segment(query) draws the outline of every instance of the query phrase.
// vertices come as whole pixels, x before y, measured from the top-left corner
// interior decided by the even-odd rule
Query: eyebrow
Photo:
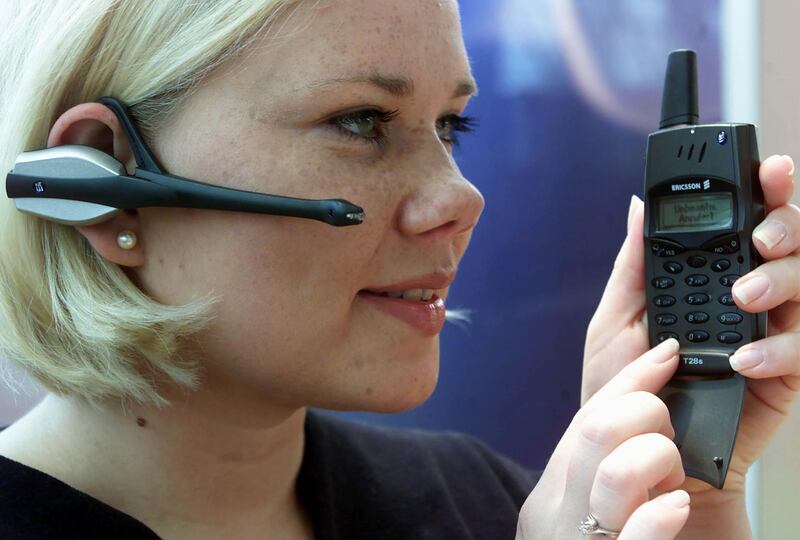
[[[328,79],[314,82],[306,86],[306,88],[313,89],[320,88],[336,84],[348,83],[353,84],[371,84],[397,97],[404,97],[414,94],[414,84],[413,80],[402,76],[388,75],[377,73],[366,75],[360,75],[352,77]],[[477,85],[473,77],[472,76],[459,82],[451,98],[454,99],[466,96],[477,95],[478,91]]]

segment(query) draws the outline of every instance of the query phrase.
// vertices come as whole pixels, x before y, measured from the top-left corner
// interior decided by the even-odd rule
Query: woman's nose
[[[448,172],[445,180],[426,182],[408,196],[402,204],[399,219],[399,229],[404,235],[449,236],[468,231],[475,226],[484,207],[485,202],[481,193],[456,170]]]

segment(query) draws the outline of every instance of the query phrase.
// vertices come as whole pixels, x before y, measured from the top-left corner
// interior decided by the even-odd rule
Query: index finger
[[[785,205],[790,201],[793,190],[793,184],[794,164],[792,158],[787,155],[773,155],[762,162],[759,171],[760,180],[764,194],[766,209],[767,213],[773,209]]]

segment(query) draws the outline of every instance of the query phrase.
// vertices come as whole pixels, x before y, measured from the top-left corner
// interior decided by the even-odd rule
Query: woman
[[[484,204],[481,194],[461,176],[450,152],[469,122],[462,116],[474,88],[454,0],[384,0],[193,2],[94,1],[24,6],[4,44],[2,152],[8,171],[22,150],[79,143],[103,150],[133,169],[132,148],[115,114],[96,99],[110,94],[125,102],[165,171],[195,180],[250,191],[308,198],[343,198],[364,207],[368,218],[358,227],[334,228],[312,220],[225,211],[148,207],[122,212],[101,223],[72,227],[22,214],[7,201],[0,243],[2,350],[52,391],[43,402],[0,434],[3,536],[30,538],[506,538],[575,538],[578,524],[591,511],[622,539],[691,537],[748,537],[741,480],[794,398],[789,374],[797,372],[792,299],[799,293],[786,270],[794,270],[800,223],[789,201],[793,165],[776,156],[762,164],[762,178],[772,210],[762,250],[773,262],[755,272],[772,283],[767,294],[741,307],[748,310],[776,309],[780,334],[748,348],[765,350],[768,361],[743,373],[755,377],[727,489],[715,491],[685,481],[665,407],[653,396],[675,371],[677,344],[672,339],[650,351],[639,318],[642,310],[642,207],[634,200],[626,242],[588,335],[583,405],[539,480],[467,436],[416,433],[362,426],[306,411],[307,407],[395,412],[419,405],[435,387],[443,302]],[[416,301],[427,307],[427,320],[405,316]],[[666,492],[648,501],[649,489]]]

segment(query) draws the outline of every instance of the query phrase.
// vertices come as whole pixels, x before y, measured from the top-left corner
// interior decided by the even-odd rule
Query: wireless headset
[[[14,199],[17,210],[66,225],[88,225],[108,220],[121,210],[148,207],[168,207],[199,208],[257,213],[313,219],[337,226],[357,225],[365,220],[363,209],[343,199],[312,200],[273,195],[218,186],[167,174],[158,164],[130,117],[125,106],[113,97],[103,97],[99,101],[115,113],[131,144],[136,163],[135,173],[130,177],[122,163],[110,155],[92,147],[81,145],[66,145],[20,153],[6,179],[6,196]]]

